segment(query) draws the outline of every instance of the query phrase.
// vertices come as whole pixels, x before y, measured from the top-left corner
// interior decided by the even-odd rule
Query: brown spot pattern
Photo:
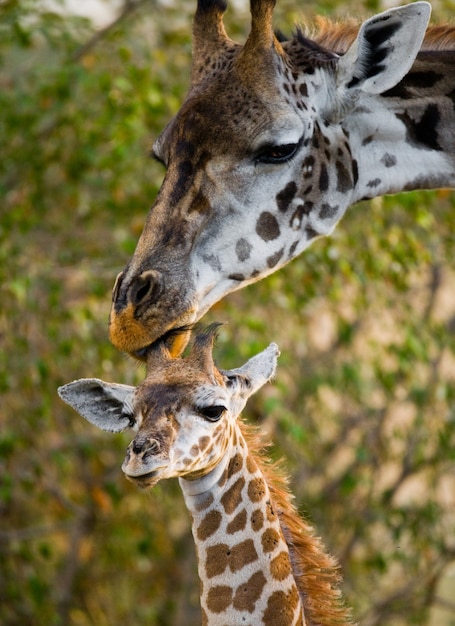
[[[277,580],[282,581],[292,574],[292,571],[288,553],[283,551],[274,558],[271,562],[270,567],[271,576]]]
[[[233,513],[240,503],[242,498],[241,495],[242,490],[245,484],[245,479],[241,477],[229,488],[221,498],[221,502],[223,506],[226,513],[229,514]]]
[[[217,545],[208,547],[206,555],[206,574],[209,579],[223,573],[227,567],[230,554],[230,550],[228,544],[217,544]]]
[[[328,219],[332,218],[336,216],[339,209],[339,205],[337,205],[331,206],[331,205],[327,203],[323,203],[319,212],[319,217],[322,219]]]
[[[228,534],[234,534],[244,529],[246,525],[247,517],[247,513],[245,509],[239,512],[234,519],[227,525],[226,530]]]
[[[248,496],[252,502],[258,502],[262,500],[266,494],[266,490],[264,480],[259,477],[251,480],[248,486]]]
[[[344,193],[348,192],[352,189],[353,185],[352,179],[350,174],[343,162],[337,160],[335,165],[337,176],[337,191]]]
[[[289,592],[277,591],[272,594],[268,600],[267,606],[263,616],[263,622],[264,626],[288,626],[293,623],[294,619],[295,611],[298,605],[299,597],[296,587],[294,585]]]
[[[210,611],[214,613],[221,613],[229,607],[232,602],[232,597],[233,591],[231,587],[222,585],[224,586],[216,586],[210,589],[208,594],[207,601],[207,606]]]
[[[252,529],[256,532],[257,532],[263,527],[264,521],[264,516],[263,512],[259,509],[256,509],[251,515],[251,523]]]
[[[282,212],[286,211],[293,200],[297,192],[297,187],[296,182],[292,181],[287,184],[285,188],[279,192],[276,196],[277,205],[278,209]]]
[[[207,539],[217,531],[221,523],[222,519],[221,513],[217,510],[211,510],[206,516],[199,526],[197,530],[197,536],[199,540],[204,541]]]
[[[239,586],[237,589],[233,599],[233,607],[240,611],[248,611],[249,613],[253,613],[257,601],[260,597],[266,583],[266,579],[262,571],[258,571],[251,576],[245,584]]]
[[[321,164],[320,170],[319,181],[319,190],[322,191],[327,191],[329,187],[329,177],[328,173],[327,168],[325,164]]]
[[[236,246],[236,253],[239,260],[243,262],[249,258],[251,253],[252,247],[250,243],[246,239],[242,238],[237,241]]]
[[[233,273],[228,275],[228,278],[236,281],[241,282],[245,280],[245,275],[241,273]]]
[[[271,241],[278,238],[280,235],[280,228],[278,222],[276,218],[272,213],[266,211],[262,212],[257,221],[256,228],[256,233],[265,241]]]
[[[234,475],[236,473],[242,469],[243,465],[243,458],[241,454],[238,453],[230,460],[228,468],[228,473],[229,477]]]
[[[226,483],[228,478],[228,472],[226,467],[225,469],[223,472],[223,473],[218,481],[218,486],[223,488]]]
[[[309,226],[307,226],[304,230],[305,233],[308,239],[312,239],[319,236],[320,233],[314,229]]]
[[[268,267],[271,268],[275,266],[279,262],[282,257],[284,252],[284,248],[281,248],[280,250],[266,258],[266,262]]]
[[[262,536],[262,544],[264,552],[266,553],[274,551],[278,545],[280,541],[280,534],[274,529],[270,528],[265,530]]]
[[[397,160],[395,156],[388,153],[387,154],[386,152],[380,160],[384,165],[387,169],[388,168],[395,166],[397,162]]]
[[[198,511],[202,511],[209,507],[213,502],[214,501],[214,497],[212,494],[208,494],[208,495],[199,501],[196,506],[196,510]]]
[[[294,222],[298,222],[300,224],[302,220],[304,215],[309,215],[312,211],[315,203],[306,200],[303,204],[299,204],[296,208],[291,217],[289,223],[290,226],[293,227]]]
[[[242,569],[244,566],[257,560],[258,556],[252,539],[247,539],[232,548],[230,556],[229,565],[232,572]]]
[[[206,557],[206,574],[208,578],[223,574],[228,567],[233,572],[240,570],[245,566],[257,560],[258,556],[252,539],[248,539],[230,548],[227,544],[218,544],[214,546],[210,546],[207,550]]]
[[[199,438],[199,443],[198,441],[199,447],[199,448],[201,451],[205,449],[209,445],[210,441],[210,437],[206,436],[203,436]]]

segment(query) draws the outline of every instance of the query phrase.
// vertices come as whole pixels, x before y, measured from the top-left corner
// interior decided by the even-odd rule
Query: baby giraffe
[[[238,418],[249,397],[274,375],[279,350],[273,343],[238,369],[223,372],[214,365],[212,351],[216,328],[212,326],[196,336],[187,358],[171,358],[164,344],[153,347],[148,356],[146,380],[137,387],[107,383],[97,379],[81,379],[59,388],[60,397],[94,425],[106,431],[119,432],[132,427],[137,434],[128,447],[122,469],[127,478],[142,488],[151,488],[164,478],[178,477],[192,521],[192,531],[195,540],[201,589],[202,624],[212,626],[316,626],[350,624],[349,612],[342,604],[338,588],[339,576],[335,561],[325,551],[309,524],[297,515],[285,480],[263,454],[259,435]]]

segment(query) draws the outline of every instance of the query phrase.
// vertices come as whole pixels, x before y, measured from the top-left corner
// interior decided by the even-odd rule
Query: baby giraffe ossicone
[[[114,433],[132,428],[137,434],[128,447],[122,469],[127,478],[142,488],[150,488],[165,478],[178,477],[191,518],[201,584],[202,624],[212,626],[324,626],[350,623],[349,612],[342,603],[338,587],[340,579],[335,560],[325,552],[321,542],[314,534],[312,527],[297,514],[286,481],[273,464],[265,458],[258,432],[238,418],[247,400],[274,375],[279,350],[273,343],[241,367],[228,371],[219,370],[213,362],[212,353],[215,330],[213,326],[195,337],[187,357],[172,359],[164,344],[155,346],[148,355],[146,379],[137,387],[109,383],[96,379],[81,379],[59,388],[60,397],[95,426]]]

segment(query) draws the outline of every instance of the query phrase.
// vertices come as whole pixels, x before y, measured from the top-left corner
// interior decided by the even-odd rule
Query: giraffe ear
[[[61,399],[78,412],[81,416],[102,430],[116,433],[121,432],[134,425],[132,406],[132,394],[136,388],[130,386],[112,383],[107,383],[98,379],[91,378],[87,379],[80,379],[58,388],[58,393]]]
[[[249,396],[253,394],[274,376],[277,365],[277,359],[280,353],[278,347],[275,343],[271,343],[265,350],[251,358],[242,367],[227,371],[221,371],[225,378],[228,389],[234,390],[242,396],[246,400]]]
[[[338,63],[337,78],[338,88],[348,93],[352,90],[359,90],[371,94],[380,94],[395,86],[409,71],[421,47],[431,12],[431,6],[426,2],[416,2],[411,4],[389,10],[375,16],[364,22],[355,41]]]

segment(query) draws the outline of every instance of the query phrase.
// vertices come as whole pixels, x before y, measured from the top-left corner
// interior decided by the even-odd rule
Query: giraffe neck
[[[273,503],[268,485],[253,456],[249,454],[246,442],[237,428],[231,448],[219,465],[202,479],[191,481],[180,479],[185,501],[192,518],[192,527],[196,548],[201,589],[201,603],[204,626],[243,624],[253,626],[305,626],[302,601],[293,573],[290,554],[280,523],[278,512]]]
[[[358,181],[352,202],[385,194],[416,189],[426,189],[455,186],[455,50],[428,51],[420,52],[411,70],[398,85],[381,96],[365,97],[343,126],[351,138],[351,149],[358,166]]]

